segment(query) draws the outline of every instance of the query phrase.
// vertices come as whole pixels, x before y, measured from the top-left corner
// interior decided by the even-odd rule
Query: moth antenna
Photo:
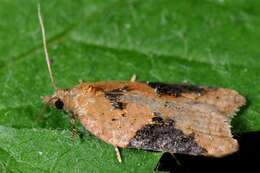
[[[47,45],[46,41],[46,37],[43,21],[41,13],[41,8],[39,3],[38,6],[38,16],[41,30],[42,34],[42,38],[44,50],[46,62],[48,67],[48,70],[52,85],[55,90],[57,90],[57,86],[56,86],[54,78],[51,67],[50,59],[48,53]]]

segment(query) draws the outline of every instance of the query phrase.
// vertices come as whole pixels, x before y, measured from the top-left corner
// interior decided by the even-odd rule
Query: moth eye
[[[56,100],[54,104],[56,105],[54,106],[58,109],[63,109],[64,104],[62,100],[61,99],[57,99],[59,100]]]

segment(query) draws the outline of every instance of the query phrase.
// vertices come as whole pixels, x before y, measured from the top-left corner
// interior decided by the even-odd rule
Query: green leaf
[[[134,0],[122,1],[118,0],[104,1],[100,0],[56,1],[46,0],[41,2],[49,46],[49,53],[53,61],[53,70],[59,87],[72,87],[77,84],[79,80],[89,81],[108,80],[129,80],[133,73],[137,74],[140,80],[156,81],[176,83],[185,82],[201,85],[232,88],[238,91],[247,98],[247,106],[243,108],[232,123],[234,132],[260,131],[260,71],[259,50],[260,30],[260,22],[259,1],[232,0],[228,1],[212,0],[179,1],[165,0],[156,1],[150,0],[143,1]],[[153,152],[126,149],[122,149],[123,164],[119,164],[116,159],[113,147],[86,133],[84,140],[78,139],[72,142],[67,114],[53,109],[44,110],[43,119],[37,119],[37,115],[42,111],[44,106],[41,102],[41,96],[53,94],[44,58],[37,12],[37,1],[31,0],[1,0],[0,5],[0,90],[0,172],[151,172],[155,166],[161,154]]]

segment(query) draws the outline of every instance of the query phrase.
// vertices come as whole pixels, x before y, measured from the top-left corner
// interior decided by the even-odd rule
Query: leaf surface
[[[178,83],[186,82],[204,86],[225,87],[235,89],[247,98],[247,106],[242,109],[232,122],[234,132],[260,131],[260,70],[260,51],[259,47],[260,33],[260,13],[257,7],[260,5],[258,1],[216,1],[212,0],[190,1],[153,0],[141,1],[134,0],[124,1],[115,0],[107,1],[98,0],[80,1],[41,1],[42,10],[47,34],[49,53],[53,62],[53,71],[59,87],[65,88],[72,87],[77,84],[79,80],[89,81],[110,80],[129,80],[132,74],[137,74],[139,80]],[[32,0],[17,0],[11,1],[1,0],[0,8],[0,77],[0,172],[138,172],[151,172],[155,166],[161,154],[152,152],[141,151],[126,149],[122,150],[123,163],[119,164],[116,159],[113,147],[104,143],[86,132],[83,140],[78,138],[73,142],[70,137],[68,114],[52,109],[44,110],[43,119],[36,119],[44,106],[41,102],[41,96],[53,94],[44,58],[39,25],[37,15],[37,2]]]

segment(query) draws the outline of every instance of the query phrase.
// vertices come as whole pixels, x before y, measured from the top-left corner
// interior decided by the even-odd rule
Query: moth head
[[[51,96],[44,96],[43,98],[43,102],[47,105],[56,107],[58,109],[63,109],[66,95],[67,95],[68,91],[69,90],[63,89],[57,89],[55,93]]]

